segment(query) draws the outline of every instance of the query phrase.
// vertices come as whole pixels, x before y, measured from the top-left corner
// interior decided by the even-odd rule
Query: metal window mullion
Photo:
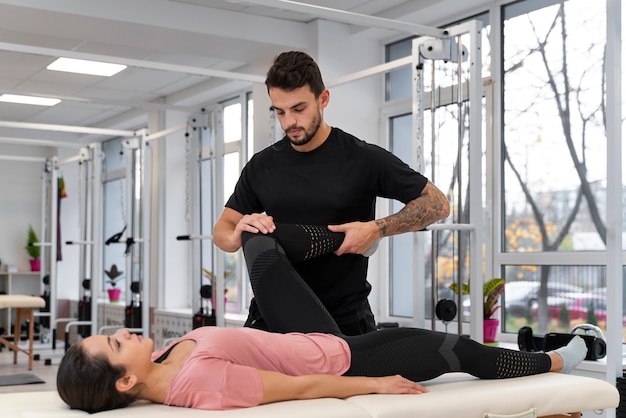
[[[482,195],[482,70],[481,39],[482,22],[475,20],[469,22],[470,46],[469,58],[470,62],[469,91],[470,114],[469,127],[469,176],[470,188],[469,192],[470,206],[470,213],[469,222],[476,228],[470,235],[470,277],[484,279],[483,274],[482,246],[484,241]],[[471,280],[470,285],[471,304],[470,311],[472,320],[470,324],[470,337],[477,341],[483,341],[483,303],[482,280]]]
[[[151,247],[150,230],[151,224],[150,209],[152,206],[150,181],[152,177],[151,166],[151,154],[148,154],[149,146],[145,130],[140,141],[140,149],[139,164],[141,164],[140,177],[140,209],[142,225],[141,236],[141,240],[142,258],[140,280],[141,287],[140,291],[141,295],[142,324],[143,336],[150,336],[150,255]],[[130,295],[130,282],[127,287]]]
[[[91,228],[92,228],[91,265],[92,269],[90,286],[91,292],[91,335],[96,335],[98,332],[98,301],[104,268],[103,259],[103,193],[102,170],[102,158],[101,143],[96,143],[91,146],[91,174],[92,196],[92,217]]]
[[[423,63],[420,51],[421,39],[417,38],[412,41],[412,111],[413,119],[412,123],[413,127],[413,166],[416,171],[423,172],[424,163],[423,158],[424,128],[424,105],[422,94],[424,90],[423,67]],[[425,254],[425,238],[423,233],[413,233],[413,261],[411,266],[412,272],[411,276],[414,277],[413,296],[413,320],[412,325],[419,328],[425,328],[425,296],[426,291],[425,280],[425,267],[426,263]]]
[[[134,206],[134,186],[137,179],[135,179],[135,157],[136,151],[139,147],[137,138],[129,138],[124,143],[124,150],[125,174],[124,178],[125,206],[125,214],[124,225],[126,229],[125,233],[127,238],[136,236],[133,218],[135,213]],[[133,248],[129,254],[125,256],[126,283],[132,281],[133,273]]]
[[[51,208],[49,221],[50,223],[50,236],[49,267],[50,271],[49,276],[49,280],[51,284],[50,304],[51,320],[56,319],[57,307],[56,308],[58,292],[57,248],[58,226],[56,221],[58,214],[58,174],[57,170],[53,168],[51,171],[50,176],[51,185],[50,202]],[[52,309],[54,305],[54,316],[52,316]]]
[[[199,236],[202,234],[201,226],[202,222],[201,216],[201,182],[206,179],[201,178],[202,168],[202,160],[200,154],[203,128],[197,127],[191,130],[187,157],[190,163],[190,170],[189,177],[190,185],[188,185],[190,194],[189,198],[190,202],[189,224],[191,234]],[[202,256],[201,249],[203,244],[202,240],[191,240],[189,243],[191,251],[191,260],[190,273],[192,278],[191,285],[192,315],[198,312],[201,306],[200,295],[200,289],[202,282]]]
[[[220,106],[214,114],[214,118],[215,160],[215,169],[213,178],[215,178],[215,208],[221,210],[224,206],[224,130],[223,111]],[[224,277],[225,264],[224,259],[224,253],[216,248],[215,269],[214,273],[216,277],[215,284],[215,296],[214,307],[216,315],[216,325],[222,328],[225,324],[225,308],[223,298],[225,288]]]
[[[624,275],[622,247],[623,220],[622,207],[623,186],[622,181],[622,142],[621,133],[622,123],[621,94],[622,90],[621,81],[622,72],[621,41],[622,37],[621,24],[621,0],[607,0],[606,18],[607,16],[606,77],[607,153],[607,238],[606,263],[607,285],[607,362],[606,377],[608,382],[615,382],[617,377],[622,377],[623,373],[622,337],[623,299],[623,279]],[[611,415],[615,416],[615,410],[611,410]]]

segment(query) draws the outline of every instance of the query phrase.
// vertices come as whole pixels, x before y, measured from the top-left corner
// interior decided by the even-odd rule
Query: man
[[[329,105],[330,93],[325,87],[318,66],[308,54],[297,50],[279,54],[267,74],[266,84],[271,102],[285,135],[282,140],[255,155],[244,168],[235,189],[214,229],[214,243],[223,250],[231,253],[241,248],[241,239],[243,231],[266,234],[274,232],[277,223],[327,226],[329,231],[346,234],[343,243],[335,252],[315,259],[293,263],[294,267],[320,299],[346,335],[356,335],[376,330],[376,324],[367,299],[371,289],[366,277],[368,260],[364,255],[383,237],[419,230],[449,215],[449,203],[444,194],[425,178],[386,150],[367,143],[324,122],[324,109]],[[375,219],[375,201],[377,196],[399,200],[406,205],[398,212],[383,219]],[[253,299],[246,326],[267,329]]]

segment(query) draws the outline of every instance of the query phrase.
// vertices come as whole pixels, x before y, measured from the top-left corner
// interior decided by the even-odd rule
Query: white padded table
[[[13,340],[12,342],[5,338],[0,337],[0,342],[14,351],[14,364],[16,364],[18,352],[25,353],[28,357],[28,370],[32,370],[33,361],[34,329],[34,308],[45,308],[45,301],[42,297],[16,294],[10,294],[8,295],[0,295],[0,309],[11,308],[16,308],[16,316],[14,321]],[[24,349],[19,346],[21,331],[21,324],[22,320],[28,320],[29,324],[28,335],[29,335],[28,344],[28,349]]]
[[[616,408],[619,404],[619,393],[615,384],[611,385],[605,381],[588,377],[555,373],[548,373],[511,379],[495,380],[481,380],[463,373],[449,373],[424,384],[429,390],[428,396],[374,395],[357,396],[347,399],[352,403],[360,406],[369,412],[371,418],[388,418],[423,417],[434,418],[467,417],[482,417],[487,413],[506,416],[520,414],[536,407],[538,417],[551,416],[566,416],[583,411]],[[424,412],[424,415],[416,414],[416,411]]]
[[[576,416],[581,411],[616,408],[619,403],[619,394],[616,386],[595,378],[550,373],[506,380],[480,380],[462,373],[451,373],[425,383],[431,392],[421,395],[362,395],[344,399],[322,399],[280,402],[251,408],[223,411],[207,411],[173,407],[142,402],[127,408],[93,414],[93,418],[140,418],[144,417],[157,418],[173,417],[182,418],[398,418],[408,417],[441,418],[483,418],[485,413],[508,415],[522,414],[536,407],[538,416]],[[2,418],[69,418],[90,415],[81,411],[69,410],[55,392],[27,392],[23,393],[0,394]]]

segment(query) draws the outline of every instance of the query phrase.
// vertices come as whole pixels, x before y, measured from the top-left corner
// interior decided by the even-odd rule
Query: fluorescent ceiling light
[[[6,102],[24,104],[34,105],[49,106],[53,106],[62,101],[60,99],[43,97],[30,96],[7,94],[2,94],[0,97],[0,102]]]
[[[124,65],[101,62],[67,58],[62,58],[57,59],[46,68],[50,70],[77,73],[109,77],[123,70],[128,66]]]

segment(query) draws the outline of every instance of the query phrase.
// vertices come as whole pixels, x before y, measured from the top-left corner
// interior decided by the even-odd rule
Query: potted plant
[[[499,323],[499,319],[492,317],[501,306],[497,304],[501,294],[504,292],[505,284],[504,278],[492,278],[484,283],[483,288],[483,319],[484,343],[495,343],[495,337]],[[470,295],[470,287],[469,283],[462,283],[461,290],[463,295]],[[458,294],[458,288],[457,283],[453,283],[448,287]]]
[[[29,226],[27,244],[25,248],[30,257],[29,261],[31,267],[31,271],[36,272],[40,271],[41,263],[40,257],[41,253],[41,247],[35,244],[39,243],[39,239],[31,224]]]
[[[110,284],[111,288],[107,289],[109,296],[109,300],[112,302],[118,302],[120,298],[121,289],[117,288],[116,286],[119,281],[123,280],[123,271],[118,270],[117,264],[112,264],[110,270],[105,270],[105,274],[106,274],[108,278],[107,282]]]

